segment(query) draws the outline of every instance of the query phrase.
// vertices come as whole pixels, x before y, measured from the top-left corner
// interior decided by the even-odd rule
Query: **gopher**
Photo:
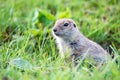
[[[72,58],[72,60],[74,59],[75,61],[86,56],[89,56],[87,57],[91,58],[98,63],[104,62],[108,61],[108,58],[109,54],[98,44],[85,37],[78,29],[78,28],[75,22],[71,19],[63,18],[64,19],[60,19],[56,21],[53,28],[52,29],[53,36],[55,37],[58,47],[59,50],[62,58],[64,58],[66,54],[71,58]]]

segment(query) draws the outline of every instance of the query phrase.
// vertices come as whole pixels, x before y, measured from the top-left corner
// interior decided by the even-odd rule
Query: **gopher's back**
[[[72,54],[72,56],[73,54],[76,59],[80,59],[81,57],[81,56],[85,58],[91,58],[98,62],[99,63],[103,62],[107,62],[109,57],[109,54],[98,44],[90,40],[84,36],[80,33],[79,33],[77,37],[76,36],[76,40],[75,38],[74,41],[69,43],[70,49],[71,47]]]
[[[87,41],[88,48],[88,52],[89,56],[96,60],[98,62],[107,62],[110,56],[109,56],[108,52],[103,49],[100,45],[90,40]]]

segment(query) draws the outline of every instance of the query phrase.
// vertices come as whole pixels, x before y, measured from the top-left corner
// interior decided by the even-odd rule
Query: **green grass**
[[[118,0],[58,0],[47,0],[49,1],[41,0],[0,0],[0,79],[3,80],[97,80],[120,80],[120,25],[120,1]],[[58,51],[56,47],[55,42],[51,34],[51,29],[54,24],[55,19],[60,18],[61,17],[65,17],[72,18],[77,24],[80,31],[86,36],[92,40],[95,41],[110,51],[110,53],[114,54],[114,58],[106,65],[101,68],[101,70],[100,70],[93,68],[91,69],[86,66],[82,65],[80,66],[82,67],[76,68],[71,66],[62,59],[60,57],[58,54]],[[39,8],[43,14],[39,13],[37,17],[35,17],[35,13]],[[46,18],[41,19],[45,15],[47,15]],[[39,16],[42,14],[42,17]],[[117,63],[116,65],[116,61],[117,59]]]

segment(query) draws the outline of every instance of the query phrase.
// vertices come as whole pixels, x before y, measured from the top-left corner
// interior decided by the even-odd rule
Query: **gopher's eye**
[[[66,23],[65,22],[64,26],[68,26],[70,24]]]

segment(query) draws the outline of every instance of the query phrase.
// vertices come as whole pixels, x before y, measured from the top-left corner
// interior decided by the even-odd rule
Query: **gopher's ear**
[[[74,24],[73,25],[76,29],[76,24]]]

